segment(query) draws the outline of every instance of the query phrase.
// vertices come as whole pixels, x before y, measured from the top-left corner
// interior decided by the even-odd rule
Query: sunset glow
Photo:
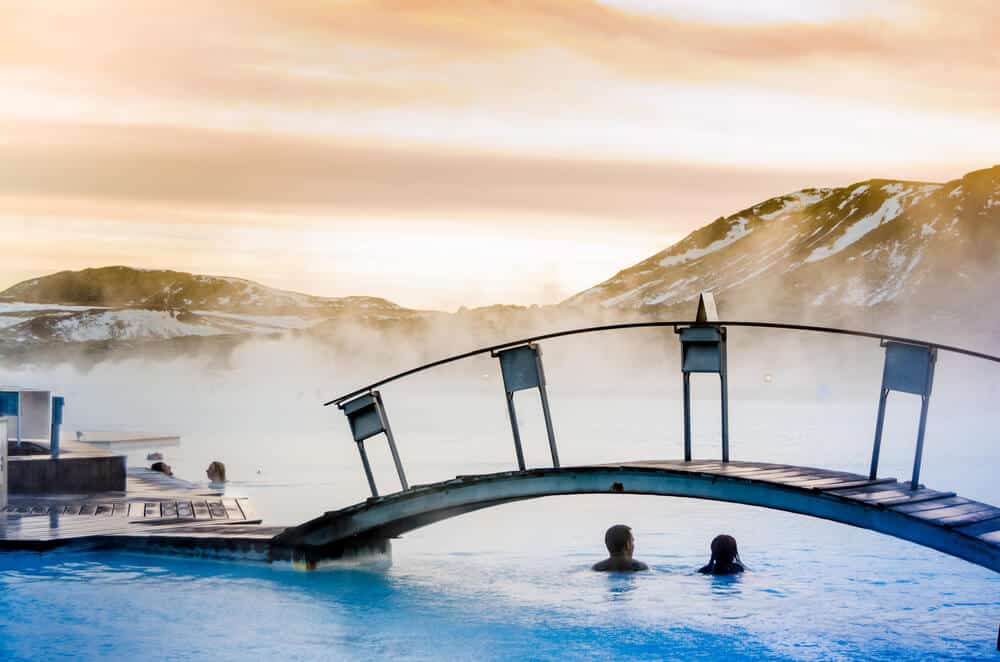
[[[1000,154],[1000,11],[990,2],[703,2],[683,0],[545,0],[530,3],[444,2],[213,2],[179,7],[159,0],[0,3],[0,238],[7,249],[0,277],[6,284],[52,271],[116,263],[240,276],[320,295],[379,295],[413,307],[556,302],[665,247],[700,225],[777,194],[811,186],[837,186],[874,176],[941,181],[996,163]]]

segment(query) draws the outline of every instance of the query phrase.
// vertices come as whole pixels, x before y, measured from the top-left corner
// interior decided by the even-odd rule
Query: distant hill
[[[662,316],[676,307],[687,311],[701,290],[715,291],[724,315],[756,314],[795,320],[882,316],[904,314],[926,321],[942,316],[961,316],[973,320],[992,312],[996,284],[1000,281],[1000,165],[943,184],[874,179],[839,188],[807,189],[770,199],[698,229],[679,242],[566,301],[567,305],[621,309]]]
[[[689,319],[697,296],[703,289],[715,292],[722,317],[799,322],[822,322],[993,348],[1000,343],[1000,317],[994,290],[1000,279],[1000,169],[999,165],[944,184],[874,179],[839,188],[806,189],[770,199],[702,227],[677,243],[555,307],[488,306],[450,314],[409,309],[376,297],[326,298],[271,288],[243,279],[119,266],[60,272],[19,283],[0,293],[0,360],[13,362],[86,353],[96,359],[128,349],[168,356],[182,348],[212,347],[211,353],[260,335],[302,334],[352,356],[364,348],[402,361],[406,344],[416,347],[414,355],[426,361],[457,350],[572,326],[644,319]]]
[[[120,340],[159,340],[191,336],[248,335],[312,328],[332,319],[379,323],[422,318],[426,313],[404,308],[384,299],[372,297],[325,298],[271,288],[243,279],[202,275],[165,270],[143,270],[120,266],[61,272],[21,282],[0,293],[0,343],[86,342]]]
[[[236,313],[295,314],[306,312],[353,309],[398,312],[405,309],[384,299],[371,297],[326,298],[271,288],[252,281],[237,278],[202,275],[168,270],[145,270],[122,266],[111,266],[77,271],[65,271],[21,282],[0,293],[0,299],[31,303],[100,307],[136,307],[168,310],[203,309]]]

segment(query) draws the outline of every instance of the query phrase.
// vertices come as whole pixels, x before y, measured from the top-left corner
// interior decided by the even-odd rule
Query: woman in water
[[[224,489],[226,481],[226,471],[224,463],[220,461],[212,461],[205,472],[210,482],[210,487],[214,489]]]
[[[740,559],[735,538],[729,535],[722,534],[715,537],[711,544],[711,557],[709,562],[699,570],[699,573],[717,575],[728,575],[742,573],[745,569]]]

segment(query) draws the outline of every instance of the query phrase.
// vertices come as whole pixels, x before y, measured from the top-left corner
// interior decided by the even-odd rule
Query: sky
[[[536,0],[274,0],[180,3],[161,0],[0,0],[0,245],[0,287],[58,270],[117,264],[245,277],[278,287],[327,296],[375,295],[412,307],[444,309],[499,303],[555,303],[680,240],[702,225],[768,198],[810,186],[841,186],[873,177],[944,181],[1000,161],[1000,5],[988,0],[811,0]]]

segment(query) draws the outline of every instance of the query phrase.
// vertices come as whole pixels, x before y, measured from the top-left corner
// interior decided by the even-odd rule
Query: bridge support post
[[[377,498],[378,492],[371,467],[363,441],[357,441],[357,445],[365,474],[372,496]]]
[[[553,466],[558,469],[560,465],[545,383],[545,378],[541,358],[541,348],[534,344],[530,344],[492,352],[491,356],[498,358],[500,362],[508,409],[508,413],[511,424],[519,470],[524,471],[526,467],[513,398],[516,391],[534,388],[538,388]]]
[[[870,479],[876,480],[887,399],[891,390],[914,394],[921,396],[921,407],[910,487],[913,491],[918,489],[929,403],[932,390],[937,353],[937,348],[929,346],[893,341],[882,341],[881,346],[885,348],[885,358],[870,472]]]
[[[383,406],[380,395],[376,391],[375,395],[378,405],[377,410],[380,417],[384,433],[385,434],[401,486],[403,490],[409,489],[408,484],[392,431]]]
[[[725,329],[722,329],[722,341],[720,345],[721,361],[720,379],[721,427],[722,455],[722,462],[729,463],[729,431],[728,408],[728,384],[726,354]]]
[[[513,398],[513,393],[508,391],[506,396],[509,418],[511,425],[515,448],[516,457],[518,465],[520,471],[525,471],[526,467],[516,414]]]
[[[711,293],[703,292],[699,300],[699,305],[695,325],[675,329],[681,340],[684,410],[684,455],[686,463],[692,460],[691,422],[691,401],[690,378],[691,373],[717,373],[720,378],[722,461],[729,462],[728,388],[726,357],[726,328],[712,323],[718,321],[714,298]]]
[[[553,427],[546,390],[543,379],[539,386],[539,393],[550,451],[553,467],[559,468],[560,464],[555,440]],[[541,371],[541,366],[539,363],[539,368]]]
[[[876,480],[880,453],[881,442],[884,425],[884,418],[887,400],[889,392],[884,386],[884,376],[883,378],[883,386],[881,390],[877,416],[875,435],[869,476],[870,480]]]
[[[921,466],[927,416],[929,407],[929,396],[922,397],[921,410],[919,422],[913,468],[911,480],[911,489],[917,489],[919,485],[919,478]]]
[[[690,462],[692,458],[691,423],[690,419],[691,413],[690,380],[690,373],[685,371],[683,374],[683,390],[684,422],[684,458],[685,462]]]
[[[354,440],[357,444],[364,471],[373,497],[379,496],[374,477],[364,444],[365,440],[382,432],[387,440],[402,490],[408,490],[409,488],[395,441],[385,410],[384,404],[379,391],[373,391],[338,405],[348,419]]]

